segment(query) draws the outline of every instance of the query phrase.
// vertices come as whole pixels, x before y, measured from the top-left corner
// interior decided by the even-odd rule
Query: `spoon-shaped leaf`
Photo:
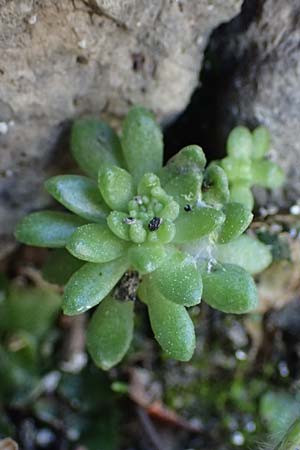
[[[252,148],[253,144],[252,135],[248,128],[241,126],[236,126],[230,133],[227,140],[227,151],[229,156],[236,159],[246,159],[251,157]]]
[[[134,268],[142,274],[148,273],[153,271],[159,267],[163,262],[166,256],[166,252],[164,246],[158,243],[147,243],[132,245],[129,249],[128,253],[129,259]]]
[[[129,112],[124,121],[122,137],[121,141],[124,155],[129,171],[134,177],[136,182],[138,182],[144,173],[151,172],[157,173],[160,169],[162,165],[163,155],[163,140],[162,133],[159,126],[157,125],[151,112],[141,107],[133,107]]]
[[[221,211],[211,207],[201,206],[195,206],[191,211],[185,211],[181,212],[175,223],[176,227],[176,234],[173,242],[180,243],[188,242],[189,241],[199,239],[215,230],[217,228],[222,224],[225,218],[224,214]]]
[[[66,315],[75,315],[83,312],[91,308],[99,303],[106,297],[122,276],[128,267],[128,263],[125,258],[121,258],[107,263],[87,263],[78,270],[70,279],[65,288],[63,300],[63,310]]]
[[[145,303],[147,304],[148,308],[151,326],[156,339],[169,357],[182,361],[187,361],[191,359],[195,348],[195,333],[193,323],[185,307],[177,304],[166,299],[157,291],[153,289],[153,286],[148,285],[144,292],[146,295]]]
[[[187,174],[183,173],[182,175],[178,175],[171,178],[169,180],[164,186],[164,188],[169,195],[171,195],[182,208],[188,204],[194,205],[201,197],[201,190],[202,182],[203,178],[201,173],[191,172],[193,173]]]
[[[134,321],[133,302],[126,302],[117,300],[111,296],[107,296],[97,308],[89,324],[87,331],[87,347],[90,354],[96,364],[104,370],[108,370],[119,362],[125,355],[130,345],[132,338]]]
[[[123,160],[121,146],[117,135],[107,124],[97,119],[91,118],[86,118],[75,121],[71,134],[71,150],[74,157],[81,169],[89,175],[97,179],[99,169],[109,165],[114,165],[123,166]]]
[[[258,300],[255,282],[249,273],[242,268],[238,266],[230,264],[218,264],[211,268],[207,267],[202,271],[203,289],[203,300],[214,308],[227,313],[233,313],[238,314],[245,313],[254,309],[257,305]]]
[[[103,171],[99,171],[98,183],[100,191],[106,203],[111,209],[121,211],[128,211],[128,203],[133,197],[135,192],[134,188],[134,184],[132,175],[125,170],[121,168],[116,166],[111,167],[107,168]]]
[[[22,221],[17,226],[15,234],[17,240],[28,245],[43,247],[57,248],[65,246],[69,238],[76,229],[78,227],[86,223],[85,220],[72,214],[53,211],[42,211],[32,213],[24,217]]]
[[[178,304],[186,306],[192,306],[200,303],[202,292],[202,281],[200,272],[193,258],[187,254],[179,251],[175,249],[170,249],[167,257],[164,261],[161,266],[149,275],[149,279],[157,291],[158,291],[167,299]]]
[[[237,265],[243,268],[250,273],[253,274],[259,273],[268,267],[272,261],[272,255],[267,246],[258,240],[246,235],[242,235],[228,243],[227,244],[219,245],[217,247],[216,259],[222,263],[228,263]]]
[[[106,224],[88,224],[78,228],[77,228],[68,241],[66,247],[71,254],[77,258],[87,261],[97,263],[101,262],[102,263],[114,260],[122,255],[126,248],[126,243],[122,240],[121,240],[113,234]]]
[[[43,267],[42,274],[44,279],[50,283],[57,284],[62,286],[66,284],[69,279],[85,262],[72,256],[69,252],[62,248],[51,251]]]
[[[45,183],[46,189],[54,198],[68,209],[78,215],[89,220],[100,222],[108,215],[109,211],[100,194],[96,182],[87,177],[76,175],[61,175],[50,178]]]
[[[253,159],[259,159],[263,157],[267,152],[269,150],[270,144],[270,134],[266,127],[261,126],[257,126],[252,133],[253,145],[252,153],[251,155]]]
[[[231,202],[224,205],[225,220],[220,229],[220,232],[218,238],[219,243],[225,243],[237,237],[243,233],[247,228],[252,221],[253,215],[250,210],[240,203]]]

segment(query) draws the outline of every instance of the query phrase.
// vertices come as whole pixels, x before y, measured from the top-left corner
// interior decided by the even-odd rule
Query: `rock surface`
[[[153,109],[161,120],[167,120],[182,111],[198,81],[198,75],[208,35],[220,23],[228,20],[239,12],[242,1],[238,0],[187,0],[69,0],[0,0],[0,175],[0,255],[4,255],[13,244],[12,231],[17,220],[27,211],[43,207],[49,203],[49,198],[43,193],[42,182],[49,173],[59,173],[68,152],[68,142],[61,137],[74,117],[85,114],[101,114],[117,122],[132,103],[139,103]]]

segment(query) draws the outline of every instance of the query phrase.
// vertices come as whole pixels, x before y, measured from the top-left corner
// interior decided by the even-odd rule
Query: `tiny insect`
[[[148,224],[148,229],[151,231],[156,231],[160,226],[162,222],[162,218],[157,217],[153,217]]]
[[[192,208],[190,204],[186,204],[184,207],[184,210],[188,212],[192,211]]]

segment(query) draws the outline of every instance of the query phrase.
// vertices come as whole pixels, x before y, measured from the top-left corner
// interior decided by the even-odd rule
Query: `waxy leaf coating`
[[[102,263],[111,261],[121,256],[125,251],[126,247],[126,243],[115,236],[111,231],[106,224],[88,224],[77,228],[68,241],[66,247],[71,254],[77,258],[87,261],[97,263],[101,262]]]
[[[47,190],[54,198],[68,209],[78,215],[88,220],[100,222],[104,220],[109,213],[109,209],[105,204],[100,193],[96,182],[85,176],[73,175],[61,175],[50,178],[44,183]]]
[[[253,219],[253,215],[250,210],[240,203],[230,202],[225,205],[223,210],[225,215],[225,220],[220,230],[218,238],[218,243],[224,243],[228,242],[242,234],[248,227]]]
[[[43,247],[55,248],[64,247],[72,234],[76,229],[78,227],[86,223],[85,220],[72,214],[53,211],[42,211],[32,213],[24,217],[17,227],[16,229],[15,236],[19,241],[28,245]]]
[[[146,303],[148,308],[151,326],[154,333],[155,338],[169,357],[182,361],[187,361],[191,359],[195,348],[195,333],[193,323],[185,307],[177,304],[166,299],[157,291],[148,287],[146,291],[147,295]]]
[[[63,303],[62,307],[65,314],[70,315],[74,315],[82,313],[96,305],[106,297],[128,268],[128,263],[126,258],[119,258],[119,259],[106,263],[87,263],[84,265],[71,277],[64,290]]]
[[[108,165],[113,165],[122,166],[123,162],[122,151],[119,139],[116,133],[106,123],[94,118],[78,119],[72,127],[71,138],[71,150],[75,159],[82,170],[92,177],[97,179],[99,170]]]
[[[113,166],[107,168],[103,171],[99,172],[98,182],[100,191],[107,205],[113,210],[124,211],[128,211],[128,203],[133,197],[135,192],[134,188],[134,184],[132,175],[125,170],[119,167]]]
[[[201,206],[196,206],[189,211],[185,211],[181,212],[175,223],[176,229],[176,234],[173,242],[182,243],[202,238],[204,236],[210,233],[220,226],[223,222],[225,218],[224,214],[221,211],[211,207]]]
[[[167,299],[180,305],[189,306],[193,306],[200,303],[202,292],[202,280],[200,272],[193,258],[189,255],[173,248],[169,250],[168,256],[165,259],[161,266],[149,275],[149,279],[152,285]]]
[[[246,235],[243,235],[225,244],[217,246],[216,259],[222,263],[228,263],[237,265],[243,268],[252,274],[255,274],[261,272],[271,264],[272,260],[272,256],[271,252],[266,245],[259,241],[259,240]]]
[[[250,274],[241,267],[231,264],[218,264],[212,267],[208,265],[202,270],[203,290],[203,300],[211,306],[226,313],[231,313],[240,314],[248,312],[256,308],[258,300],[255,283]]]
[[[121,139],[124,156],[128,168],[137,183],[143,175],[148,172],[156,173],[161,169],[163,158],[163,140],[162,133],[159,126],[156,123],[152,114],[144,108],[140,107],[135,107],[130,110],[123,123],[122,139]]]
[[[133,311],[134,303],[129,301],[121,301],[117,300],[111,296],[107,296],[101,303],[92,317],[87,330],[87,347],[90,354],[96,364],[104,370],[108,370],[115,365],[120,362],[126,353],[131,343],[133,333],[134,317]]]

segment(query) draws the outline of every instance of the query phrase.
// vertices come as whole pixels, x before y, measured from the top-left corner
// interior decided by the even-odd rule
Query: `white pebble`
[[[232,434],[231,440],[234,445],[239,446],[243,445],[245,441],[245,439],[242,433],[238,431],[237,431]]]
[[[296,204],[290,207],[290,213],[293,215],[299,215],[300,213],[300,205]]]
[[[1,134],[5,135],[8,131],[8,124],[5,122],[0,122],[0,134]]]
[[[85,39],[83,39],[78,42],[78,46],[82,49],[85,49],[87,47],[87,43]]]
[[[236,358],[241,361],[243,361],[247,359],[247,354],[242,350],[237,350],[235,354]]]
[[[32,25],[36,24],[37,20],[37,15],[33,15],[28,19],[28,23],[31,25]]]

